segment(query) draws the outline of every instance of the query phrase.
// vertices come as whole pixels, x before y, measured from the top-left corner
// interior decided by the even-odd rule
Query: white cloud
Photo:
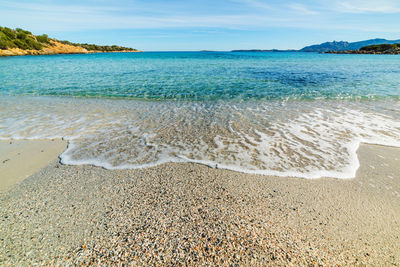
[[[193,10],[193,14],[176,10],[168,13],[152,13],[143,15],[134,8],[125,10],[114,6],[98,6],[94,7],[85,5],[30,4],[26,3],[5,2],[0,2],[0,24],[16,27],[25,27],[35,31],[58,30],[68,30],[113,29],[137,29],[193,27],[228,28],[237,29],[249,27],[266,26],[277,26],[290,22],[294,18],[288,18],[279,14],[271,14],[267,16],[263,13],[241,12],[235,12],[220,14],[197,14]],[[267,8],[262,2],[254,0],[240,0],[255,6]],[[1,12],[2,7],[12,8],[12,12]],[[147,8],[142,6],[142,10]]]
[[[376,1],[366,0],[362,1],[356,0],[351,1],[345,1],[347,2],[342,1],[338,3],[337,11],[341,12],[350,13],[400,13],[400,5],[399,1],[382,0]]]
[[[42,4],[20,3],[16,2],[0,1],[0,7],[4,7],[13,9],[18,10],[23,10],[31,12],[52,13],[52,12],[75,13],[91,14],[96,13],[106,13],[116,11],[121,11],[124,9],[114,6],[98,6],[76,5],[68,5],[62,4],[64,5],[46,4],[47,5]]]
[[[270,10],[273,9],[273,5],[272,7],[271,5],[259,0],[233,0],[233,2],[239,3],[243,5],[258,8]]]
[[[302,4],[294,3],[289,5],[289,8],[301,15],[316,15],[321,13],[313,10],[312,10],[306,6]]]
[[[390,0],[382,0],[378,3],[371,0],[351,0],[344,2],[344,0],[308,0],[300,1],[292,0],[288,4],[276,1],[248,0],[226,0],[227,9],[221,9],[222,4],[214,13],[209,13],[209,7],[202,10],[193,9],[188,6],[181,6],[176,3],[171,9],[158,8],[165,3],[154,4],[148,2],[136,1],[134,5],[127,6],[115,5],[109,5],[104,1],[98,5],[92,6],[87,1],[82,4],[52,4],[46,0],[46,4],[40,3],[26,3],[6,1],[0,1],[0,25],[5,25],[13,27],[24,27],[38,32],[55,31],[99,30],[108,29],[153,29],[201,27],[216,28],[260,30],[260,29],[289,27],[307,29],[345,30],[393,32],[398,32],[398,25],[375,21],[371,19],[353,20],[354,15],[349,15],[345,18],[337,19],[339,15],[343,17],[343,13],[365,13],[369,12],[384,13],[393,13],[400,12],[399,4]]]

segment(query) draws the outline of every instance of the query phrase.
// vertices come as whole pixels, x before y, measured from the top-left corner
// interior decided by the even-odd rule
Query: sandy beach
[[[4,179],[4,174],[9,172],[19,159],[1,143],[2,159],[2,191],[0,195],[0,266],[10,266],[44,264],[74,265],[79,264],[105,264],[129,263],[133,265],[167,264],[210,265],[315,265],[399,265],[400,259],[400,149],[373,145],[361,145],[358,152],[361,165],[356,178],[346,180],[326,178],[312,180],[252,175],[187,163],[183,164],[171,163],[149,168],[134,170],[108,170],[98,167],[60,165],[55,151],[66,145],[61,142],[54,145],[52,159],[44,165],[20,174],[15,178]],[[39,152],[31,150],[32,156],[27,155],[21,166],[35,161]],[[3,162],[4,155],[8,156],[9,161]],[[38,141],[26,141],[34,145]],[[25,179],[26,174],[33,174]]]
[[[6,191],[14,185],[38,171],[56,159],[66,148],[67,142],[60,140],[12,140],[8,141],[0,141],[0,192]]]
[[[0,266],[368,266],[400,266],[400,32],[400,1],[269,1],[265,0],[173,1],[11,1],[0,1]]]

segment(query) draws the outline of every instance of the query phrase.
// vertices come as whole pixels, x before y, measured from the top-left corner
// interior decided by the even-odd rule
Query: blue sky
[[[335,40],[355,41],[374,38],[400,39],[400,0],[305,0],[301,1],[289,0],[195,0],[191,1],[171,0],[115,0],[111,1],[101,0],[72,0],[66,1],[52,0],[0,0],[0,26],[19,27],[29,30],[36,34],[47,33],[54,38],[76,42],[84,42],[100,44],[115,44],[128,46],[148,51],[185,50],[197,50],[268,49],[274,48],[287,49],[297,49],[312,44]]]

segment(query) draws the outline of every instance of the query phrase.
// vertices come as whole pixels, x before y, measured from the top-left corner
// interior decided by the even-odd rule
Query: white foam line
[[[77,146],[70,141],[68,144],[67,149],[59,156],[60,160],[60,163],[67,165],[92,165],[97,167],[101,167],[110,170],[135,169],[140,169],[158,166],[167,163],[172,162],[177,163],[181,163],[184,161],[177,159],[169,158],[163,159],[153,163],[143,164],[125,164],[117,166],[114,166],[106,162],[93,159],[81,160],[73,160],[70,155],[68,155],[69,151]]]
[[[26,129],[19,129],[19,124],[23,125],[25,121],[19,121],[17,127],[11,124],[10,129],[4,132],[0,140],[14,140],[57,139],[61,138],[68,141],[67,149],[59,156],[62,164],[78,165],[86,164],[102,167],[108,169],[135,169],[151,167],[170,162],[192,162],[245,173],[313,179],[328,177],[346,179],[354,178],[360,165],[357,152],[361,143],[395,147],[400,147],[399,134],[391,128],[400,129],[400,123],[377,119],[370,113],[362,113],[344,108],[341,112],[350,116],[343,118],[328,110],[321,110],[316,108],[313,114],[305,113],[299,118],[272,124],[271,129],[277,131],[273,137],[258,131],[256,126],[253,133],[261,136],[261,138],[253,138],[251,134],[237,130],[231,120],[228,127],[231,133],[238,138],[247,139],[256,144],[256,148],[261,152],[265,152],[270,144],[270,139],[278,138],[276,144],[282,147],[280,152],[286,153],[286,147],[281,144],[290,145],[291,150],[298,152],[289,158],[290,162],[286,165],[289,169],[291,163],[299,159],[302,148],[307,148],[307,144],[302,144],[290,137],[292,136],[310,143],[319,148],[312,152],[320,158],[323,158],[321,166],[328,162],[328,168],[338,167],[328,159],[323,157],[338,156],[340,152],[345,158],[346,166],[340,170],[319,170],[317,166],[313,171],[306,167],[302,168],[298,165],[295,170],[279,171],[272,170],[275,166],[264,169],[258,169],[250,163],[250,152],[241,150],[238,143],[223,144],[224,138],[229,142],[229,137],[215,135],[214,141],[220,148],[224,148],[228,151],[238,152],[240,159],[233,162],[220,163],[206,159],[208,154],[207,143],[203,148],[193,147],[187,148],[184,142],[181,147],[185,147],[186,151],[178,150],[182,153],[190,152],[192,148],[201,155],[204,160],[194,160],[184,156],[167,156],[166,149],[161,151],[160,159],[150,163],[140,164],[122,164],[114,167],[107,159],[103,160],[97,159],[103,155],[93,156],[87,159],[73,159],[73,154],[84,157],[76,152],[80,145],[74,141],[84,136],[88,139],[101,136],[107,138],[107,130],[103,130],[101,122],[91,123],[90,118],[71,120],[79,125],[71,126],[73,130],[63,132],[64,126],[57,130],[59,135],[46,136],[53,128],[52,123],[39,127],[35,124],[29,123]],[[336,127],[339,121],[342,129],[351,132],[350,139],[345,139],[345,143],[341,142],[339,135],[332,134],[331,130]],[[280,161],[261,153],[261,162],[270,161],[277,166],[274,161],[283,164],[288,161]],[[144,146],[152,143],[145,144],[146,138],[151,139],[152,134],[145,134],[139,132],[137,136],[141,136]],[[113,156],[114,151],[112,147],[106,151],[107,156]],[[84,126],[79,124],[87,120],[89,122],[85,133]],[[340,150],[333,149],[332,155],[330,149],[339,143]],[[308,128],[315,129],[309,135],[304,133]],[[107,129],[113,127],[114,123],[107,121]],[[90,144],[84,143],[90,148],[96,147],[96,142]],[[306,152],[303,157],[313,160],[317,158],[312,156],[307,158]],[[234,105],[233,110],[241,110]],[[247,164],[247,167],[241,167],[240,164]],[[113,141],[117,142],[119,138],[115,137]],[[62,126],[57,120],[57,127]],[[23,137],[23,133],[31,136]],[[122,155],[124,159],[128,159],[126,155]],[[196,111],[198,107],[191,107]],[[133,160],[138,160],[138,158],[129,158]],[[36,127],[42,130],[35,131]],[[152,145],[157,146],[157,141]],[[218,154],[218,149],[213,151]],[[261,109],[257,105],[256,110]],[[281,126],[285,131],[280,130]],[[380,134],[383,130],[385,134]],[[13,136],[10,132],[15,132]]]
[[[347,179],[351,179],[355,177],[356,173],[360,166],[360,163],[357,155],[357,151],[361,143],[365,143],[360,141],[354,141],[347,146],[350,156],[350,164],[341,171],[328,171],[324,170],[314,171],[307,173],[303,173],[292,171],[257,170],[251,170],[231,165],[221,164],[216,162],[204,160],[195,160],[182,156],[178,156],[178,158],[165,158],[154,163],[140,164],[127,164],[116,166],[114,166],[106,162],[93,159],[81,160],[73,160],[68,154],[75,146],[71,141],[69,141],[67,149],[60,155],[61,163],[71,165],[91,165],[111,170],[132,169],[139,169],[158,166],[167,163],[180,163],[189,162],[206,165],[215,168],[231,170],[243,173],[283,177],[292,177],[310,179],[328,178]],[[384,144],[379,143],[379,145],[388,146]]]
[[[350,153],[350,162],[352,163],[341,172],[337,171],[315,171],[307,173],[303,173],[291,171],[286,171],[262,170],[252,170],[241,168],[236,166],[221,164],[215,162],[203,160],[195,160],[191,159],[181,156],[179,157],[186,161],[206,165],[212,167],[216,167],[220,169],[225,169],[244,173],[283,177],[293,177],[309,179],[329,178],[348,179],[354,178],[358,169],[360,165],[359,160],[356,153],[361,142],[354,142],[348,146]]]
[[[235,166],[222,164],[211,161],[190,159],[180,155],[179,158],[165,158],[154,163],[140,164],[125,164],[117,166],[113,166],[107,162],[93,159],[81,160],[73,160],[69,154],[71,150],[77,146],[70,139],[68,141],[67,149],[59,156],[61,164],[72,165],[91,165],[111,170],[132,169],[140,169],[158,166],[167,163],[178,163],[191,162],[206,165],[215,168],[231,170],[243,173],[283,177],[292,177],[310,179],[328,178],[347,179],[351,179],[355,177],[357,171],[360,166],[359,160],[356,153],[361,143],[360,141],[353,141],[348,147],[350,154],[350,164],[341,171],[328,171],[322,170],[318,171],[314,171],[307,173],[303,173],[292,171],[257,170],[251,170]],[[0,138],[0,140],[39,140],[34,138]],[[59,137],[50,138],[40,138],[40,140],[51,140]],[[393,179],[392,175],[387,177]]]

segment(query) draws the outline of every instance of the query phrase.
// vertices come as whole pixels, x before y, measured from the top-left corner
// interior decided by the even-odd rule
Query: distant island
[[[291,49],[289,50],[270,49],[270,50],[253,49],[252,49],[250,50],[233,50],[230,52],[298,52],[298,50]]]
[[[276,49],[264,50],[260,49],[242,50],[232,50],[232,52],[316,52],[323,53],[330,52],[330,53],[338,51],[359,51],[361,48],[369,46],[387,44],[393,44],[400,43],[400,40],[373,39],[369,39],[371,40],[366,40],[362,41],[354,42],[339,41],[327,42],[320,44],[313,45],[305,47],[299,50],[282,50]],[[364,53],[363,51],[359,54]]]
[[[91,44],[86,44],[72,43],[68,41],[61,41],[53,38],[49,38],[47,34],[39,35],[34,35],[29,31],[19,28],[13,29],[6,27],[0,27],[0,56],[36,55],[68,54],[81,54],[107,52],[141,52],[141,51],[131,48],[114,45],[110,46],[103,46]]]
[[[323,43],[318,45],[314,45],[305,47],[298,51],[303,52],[322,52],[320,53],[335,51],[359,50],[364,47],[375,45],[389,44],[393,44],[400,43],[400,40],[375,39],[372,39],[368,40],[349,43],[344,41],[336,42],[337,41]]]
[[[329,51],[324,53],[343,54],[400,54],[400,43],[395,43],[397,44],[390,44],[372,45],[363,47],[358,50],[354,50],[336,51]]]

